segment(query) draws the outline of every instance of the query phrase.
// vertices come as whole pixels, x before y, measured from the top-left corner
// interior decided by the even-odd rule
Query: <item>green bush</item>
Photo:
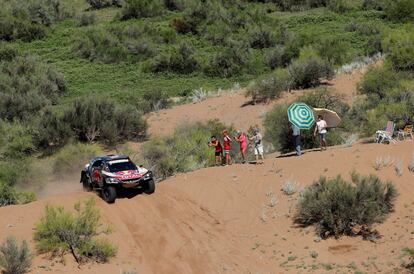
[[[158,111],[162,109],[168,108],[171,104],[171,100],[169,99],[167,94],[158,89],[153,89],[155,90],[149,90],[145,91],[142,97],[142,101],[140,99],[136,107],[144,113],[148,113],[152,111]]]
[[[162,0],[125,0],[122,8],[121,15],[122,20],[127,20],[135,18],[139,18],[152,17],[157,16],[163,14],[165,8]]]
[[[271,30],[262,25],[258,26],[257,26],[250,29],[247,34],[249,38],[250,47],[258,49],[269,48],[275,46],[276,42],[275,36],[274,35]]]
[[[99,9],[112,6],[120,6],[120,0],[86,0],[86,1],[91,7],[91,8],[95,9]]]
[[[332,79],[334,72],[332,67],[327,61],[323,61],[319,56],[309,56],[311,57],[301,58],[292,62],[292,63],[288,68],[289,73],[292,80],[292,88],[297,89],[303,89],[313,87],[320,85],[322,79]]]
[[[188,74],[194,72],[198,67],[198,62],[195,57],[195,50],[193,46],[187,43],[182,43],[177,47],[173,48],[171,54],[166,54],[164,53],[159,55],[153,59],[150,65],[149,70],[153,72],[163,72],[170,71],[176,73],[184,74]]]
[[[36,151],[36,142],[34,136],[34,130],[21,122],[17,121],[13,123],[0,120],[0,159],[21,159],[29,155],[30,155]]]
[[[0,42],[0,62],[5,61],[5,62],[9,62],[11,61],[18,56],[18,51],[13,47],[5,42]]]
[[[361,234],[367,238],[371,237],[371,226],[376,223],[382,222],[393,208],[393,204],[397,194],[395,187],[391,182],[384,183],[377,177],[373,175],[369,176],[361,176],[354,173],[352,177],[353,184],[348,183],[339,176],[333,179],[328,179],[322,177],[304,190],[298,205],[298,210],[295,218],[295,222],[303,226],[316,225],[318,234],[323,238],[333,236],[337,238],[343,235],[353,236]]]
[[[24,204],[32,202],[36,200],[36,195],[32,192],[22,191],[18,190],[14,187],[7,183],[0,181],[0,207],[3,206],[13,205],[18,204]]]
[[[42,0],[23,1],[15,0],[9,0],[7,1],[1,1],[2,9],[0,12],[0,40],[12,41],[19,39],[23,41],[28,42],[38,39],[42,39],[46,36],[47,28],[48,27],[55,23],[71,16],[70,12],[60,1]]]
[[[172,136],[163,138],[156,138],[151,140],[143,145],[141,155],[149,167],[151,167],[159,178],[164,179],[178,172],[186,172],[213,165],[214,163],[214,150],[208,144],[211,135],[221,136],[221,132],[226,126],[216,120],[213,120],[206,123],[198,123],[183,125],[177,128]],[[231,135],[234,130],[228,127],[227,127]]]
[[[91,28],[86,31],[75,38],[72,49],[74,53],[78,56],[82,58],[88,59],[92,61],[100,61],[106,63],[118,63],[127,59],[128,51],[115,35],[100,28]]]
[[[414,28],[410,28],[404,30],[394,31],[389,35],[385,39],[383,42],[385,51],[387,54],[389,59],[395,68],[401,70],[414,70]],[[413,7],[414,9],[414,2]]]
[[[98,145],[81,144],[71,144],[67,145],[57,152],[53,157],[53,173],[60,176],[73,174],[83,168],[85,163],[89,162],[93,158],[103,153],[101,149]]]
[[[24,240],[20,246],[15,237],[10,236],[6,238],[6,239],[0,247],[0,266],[4,269],[1,273],[8,274],[20,274],[29,273],[32,262],[33,255],[31,254],[30,250],[26,241]]]
[[[96,239],[98,235],[105,232],[98,230],[101,225],[99,211],[96,207],[95,200],[91,198],[84,203],[82,207],[78,202],[74,207],[76,212],[74,214],[59,206],[47,206],[44,215],[36,225],[36,229],[34,234],[34,238],[37,243],[37,248],[40,253],[50,253],[63,256],[67,253],[71,253],[79,264],[88,260],[93,260],[99,262],[106,262],[112,257],[116,256],[116,247],[107,242],[100,239]]]
[[[248,86],[246,95],[251,97],[253,102],[255,103],[268,101],[272,99],[279,98],[282,92],[288,90],[290,86],[290,80],[289,75],[287,71],[283,69],[278,69],[273,73],[269,75],[260,78]]]
[[[248,63],[250,55],[246,47],[242,43],[232,42],[232,46],[226,47],[220,52],[215,54],[213,58],[209,62],[209,63],[205,69],[206,74],[213,76],[227,78],[239,74],[243,70],[246,63]]]
[[[340,65],[345,63],[349,61],[348,52],[349,47],[350,49],[350,45],[340,40],[332,38],[323,38],[316,46],[317,50],[320,56],[326,61],[331,64],[335,64]]]
[[[96,14],[93,12],[84,12],[80,14],[78,18],[78,25],[81,26],[87,26],[95,24],[96,20]]]
[[[404,250],[403,248],[404,255],[408,256],[410,260],[410,261],[406,266],[406,267],[409,271],[414,272],[414,249],[412,248],[405,248]]]
[[[0,119],[11,121],[16,120],[26,120],[30,119],[45,107],[56,103],[59,97],[66,92],[64,77],[52,67],[41,63],[33,57],[27,56],[23,57],[19,56],[11,60],[0,63],[0,77],[1,81],[0,86],[1,93],[0,94]]]
[[[358,86],[358,90],[363,94],[367,95],[370,99],[376,101],[384,99],[389,91],[394,88],[399,86],[399,81],[401,77],[398,72],[388,66],[382,66],[380,67],[372,67],[366,72]]]
[[[283,67],[287,66],[290,62],[291,61],[287,55],[285,51],[285,48],[281,46],[277,46],[277,47],[271,49],[266,53],[264,58],[264,62],[266,66],[273,70],[274,69],[278,67]]]
[[[39,118],[38,125],[39,130],[35,136],[36,142],[36,146],[43,149],[60,147],[69,142],[72,137],[73,139],[73,133],[71,128],[69,124],[65,122],[61,114],[50,110],[51,109],[46,109]]]
[[[412,22],[414,19],[414,2],[411,0],[386,0],[385,9],[384,7],[385,14],[387,18],[394,21],[405,22]]]
[[[95,141],[102,141],[110,144],[130,140],[141,140],[146,136],[147,124],[142,115],[136,108],[130,105],[121,105],[110,99],[100,96],[91,95],[85,98],[80,98],[74,102],[72,106],[66,109],[63,116],[63,121],[69,125],[73,131],[76,138],[80,141],[94,142]]]

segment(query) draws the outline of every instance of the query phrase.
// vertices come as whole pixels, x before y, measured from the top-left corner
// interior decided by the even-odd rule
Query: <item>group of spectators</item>
[[[264,152],[261,132],[256,128],[252,137],[248,137],[247,134],[239,130],[236,132],[236,136],[234,136],[234,140],[238,142],[240,147],[240,154],[242,163],[246,163],[247,159],[247,153],[249,141],[252,141],[255,155],[256,159],[256,163],[261,164],[264,162]],[[222,165],[224,155],[224,164],[225,166],[233,164],[232,163],[230,152],[233,139],[225,128],[222,133],[223,146],[219,139],[215,136],[211,136],[211,139],[208,146],[214,147],[215,151],[215,155],[216,165]]]
[[[241,162],[244,164],[247,160],[247,153],[249,141],[253,143],[253,148],[257,164],[262,164],[264,161],[264,151],[262,139],[262,135],[258,128],[255,128],[253,136],[250,137],[245,133],[239,130],[235,133],[234,140],[239,143]],[[232,164],[231,154],[230,153],[233,139],[225,128],[222,132],[222,143],[216,136],[212,135],[210,141],[208,144],[215,149],[215,159],[216,165],[223,165],[227,166]],[[327,149],[326,135],[327,133],[327,123],[319,114],[314,131],[314,135],[319,135],[321,151]],[[300,130],[296,125],[292,124],[291,125],[293,141],[297,156],[302,155],[300,136]]]

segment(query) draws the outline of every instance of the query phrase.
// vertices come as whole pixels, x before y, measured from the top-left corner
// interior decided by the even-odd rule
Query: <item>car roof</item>
[[[97,161],[100,160],[106,162],[114,160],[127,159],[129,160],[129,157],[126,155],[108,155],[104,156],[100,156],[93,159],[93,161]]]

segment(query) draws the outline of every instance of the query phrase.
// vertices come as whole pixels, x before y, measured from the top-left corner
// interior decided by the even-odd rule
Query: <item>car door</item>
[[[93,183],[100,184],[102,183],[102,176],[101,172],[102,172],[103,161],[102,160],[98,160],[94,162],[91,168],[91,175]]]

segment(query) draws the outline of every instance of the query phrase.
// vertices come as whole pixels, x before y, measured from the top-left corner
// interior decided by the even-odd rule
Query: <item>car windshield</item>
[[[108,162],[109,171],[114,173],[122,171],[131,170],[137,170],[137,168],[135,164],[127,159],[123,160],[115,160]]]

